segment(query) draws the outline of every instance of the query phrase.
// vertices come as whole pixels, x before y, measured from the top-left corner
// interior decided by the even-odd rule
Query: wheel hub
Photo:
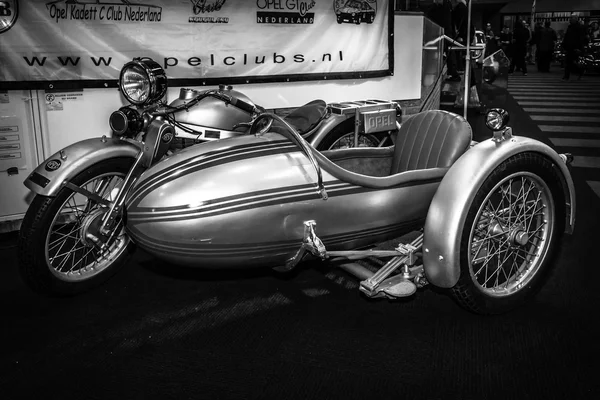
[[[97,208],[85,216],[81,224],[80,232],[81,242],[88,247],[95,246],[100,247],[106,242],[108,238],[100,232],[103,217],[108,210],[104,208]]]
[[[529,235],[524,227],[520,225],[517,225],[512,227],[508,227],[497,221],[491,224],[489,228],[490,235],[502,235],[506,238],[511,245],[515,245],[524,246],[529,242]]]

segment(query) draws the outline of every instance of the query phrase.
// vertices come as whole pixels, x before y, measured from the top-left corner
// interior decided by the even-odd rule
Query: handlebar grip
[[[231,103],[231,104],[239,108],[244,111],[248,112],[249,113],[253,113],[255,109],[254,105],[251,104],[243,100],[233,97],[232,96]]]

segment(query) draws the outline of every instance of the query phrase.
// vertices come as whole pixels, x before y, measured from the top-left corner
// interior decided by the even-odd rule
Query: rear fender
[[[132,143],[116,138],[110,138],[104,137],[83,140],[73,144],[65,148],[54,154],[37,167],[27,178],[24,182],[25,186],[37,194],[45,196],[55,196],[58,191],[62,186],[63,182],[67,181],[94,164],[106,159],[124,157],[135,158],[141,150]]]
[[[576,207],[575,190],[572,178],[566,163],[554,150],[542,142],[524,137],[514,137],[497,143],[490,139],[475,145],[470,149],[453,165],[445,176],[435,194],[428,212],[424,229],[423,262],[425,273],[429,282],[438,287],[451,288],[457,283],[460,273],[460,240],[464,223],[475,196],[481,186],[494,169],[507,159],[519,153],[532,152],[545,156],[559,168],[563,179],[561,183],[564,194],[566,215],[565,232],[572,233],[574,228]]]
[[[338,126],[342,123],[351,118],[346,115],[336,115],[332,114],[320,124],[318,126],[316,132],[308,134],[308,138],[306,138],[312,146],[316,148],[322,142],[324,138]]]

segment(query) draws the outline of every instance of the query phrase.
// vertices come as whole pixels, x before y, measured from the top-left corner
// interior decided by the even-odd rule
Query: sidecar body
[[[300,148],[282,134],[273,133],[232,138],[191,147],[173,155],[144,173],[126,200],[127,228],[137,244],[159,257],[175,263],[203,267],[277,266],[285,263],[298,249],[303,237],[303,221],[314,220],[319,226],[320,236],[328,247],[339,249],[357,248],[390,238],[422,226],[432,199],[447,170],[469,147],[471,140],[470,127],[459,117],[442,111],[423,115],[428,121],[418,129],[405,128],[402,132],[413,132],[413,137],[404,137],[397,147],[334,150],[316,154],[323,171],[324,184],[328,197],[324,201],[316,189],[315,170]],[[416,118],[412,125],[421,125]]]
[[[426,244],[437,254],[424,267],[430,270],[428,276],[441,286],[452,286],[457,279],[451,257],[443,261],[442,254],[452,256],[459,231],[458,225],[478,187],[492,170],[507,158],[522,151],[538,152],[557,164],[564,164],[555,152],[543,144],[526,138],[487,141],[474,145],[470,126],[461,116],[443,111],[426,111],[410,118],[399,130],[395,146],[378,148],[354,148],[321,152],[311,149],[321,168],[327,198],[317,191],[317,176],[314,166],[300,148],[283,133],[241,136],[191,147],[174,154],[146,171],[129,193],[125,205],[126,230],[140,247],[159,258],[177,264],[208,268],[277,267],[285,264],[297,253],[305,235],[305,221],[315,221],[322,243],[330,250],[359,249],[425,227]],[[567,228],[574,222],[574,201],[572,180],[562,165],[564,197],[569,218]]]

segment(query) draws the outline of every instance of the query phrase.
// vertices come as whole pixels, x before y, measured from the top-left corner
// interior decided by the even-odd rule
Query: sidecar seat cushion
[[[403,123],[397,135],[394,156],[390,173],[394,174],[412,170],[432,168],[448,168],[468,149],[472,139],[472,131],[470,125],[462,116],[442,110],[430,110],[416,114]]]
[[[296,109],[286,116],[285,115],[284,120],[294,127],[302,135],[312,130],[319,124],[326,114],[327,110],[327,104],[322,100],[314,100]]]

